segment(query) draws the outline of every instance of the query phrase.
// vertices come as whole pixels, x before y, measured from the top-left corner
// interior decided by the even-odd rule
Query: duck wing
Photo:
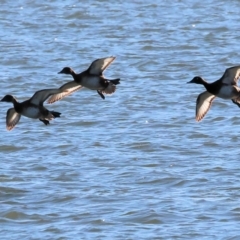
[[[212,94],[207,91],[206,91],[202,93],[198,96],[196,103],[196,121],[198,121],[198,122],[202,120],[210,108],[212,103],[212,102],[216,96]]]
[[[8,109],[6,117],[6,127],[8,131],[12,130],[19,121],[21,117],[21,114],[17,113],[14,108],[9,108],[11,109]]]
[[[48,103],[50,103],[50,104],[62,99],[63,98],[84,87],[80,85],[75,82],[76,81],[72,81],[70,82],[69,82],[63,85],[59,88],[61,91],[60,93],[54,94],[48,99]]]
[[[225,71],[223,75],[220,80],[224,83],[230,85],[235,85],[237,84],[240,77],[240,66],[233,66],[235,67],[227,68]]]
[[[98,59],[92,62],[92,63],[88,69],[89,73],[95,75],[102,75],[103,71],[113,62],[116,57],[106,57],[108,58],[104,58]]]
[[[57,94],[62,92],[62,90],[60,89],[43,89],[45,90],[41,90],[36,92],[35,93],[29,100],[30,103],[37,105],[42,105],[45,100],[50,96],[54,94]]]

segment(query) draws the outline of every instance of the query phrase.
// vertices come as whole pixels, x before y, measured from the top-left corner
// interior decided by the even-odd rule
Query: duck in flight
[[[19,103],[16,99],[16,98],[11,95],[7,95],[1,99],[1,102],[9,102],[13,103],[13,108],[8,109],[6,119],[6,127],[8,131],[12,130],[19,121],[22,115],[29,118],[38,119],[44,123],[46,125],[48,125],[50,120],[51,120],[57,117],[60,117],[61,113],[47,110],[43,105],[43,102],[49,97],[54,94],[58,94],[62,91],[59,89],[44,89],[46,90],[41,90],[36,92],[31,98],[23,102]]]
[[[88,69],[78,74],[71,68],[69,67],[65,67],[58,73],[61,74],[69,74],[73,76],[74,81],[69,82],[61,86],[60,89],[62,90],[61,93],[52,95],[48,100],[48,103],[54,103],[54,102],[59,100],[84,87],[85,87],[92,90],[96,90],[99,95],[100,95],[102,99],[106,99],[105,98],[104,94],[113,94],[116,90],[116,85],[121,83],[119,78],[111,80],[105,78],[103,74],[104,70],[114,61],[115,57],[106,57],[108,58],[104,58],[98,59],[92,62]]]
[[[202,77],[198,76],[194,77],[189,83],[194,83],[203,85],[207,91],[206,91],[202,93],[197,97],[196,106],[196,121],[201,121],[209,110],[214,99],[217,97],[225,99],[231,99],[234,104],[238,105],[239,108],[240,106],[240,89],[237,85],[238,81],[240,77],[240,66],[235,66],[226,69],[222,77],[218,80],[212,83],[207,83]]]

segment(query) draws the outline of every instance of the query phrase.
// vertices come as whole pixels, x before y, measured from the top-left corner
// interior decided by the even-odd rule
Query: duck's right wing
[[[236,85],[238,81],[240,78],[240,66],[235,66],[233,67],[227,68],[224,73],[222,77],[221,78],[222,82],[229,85]]]
[[[6,119],[6,127],[8,131],[12,130],[19,121],[21,117],[21,114],[17,113],[14,108],[10,108],[9,110],[8,108]]]
[[[47,102],[50,103],[50,104],[60,100],[65,97],[68,96],[74,92],[79,90],[84,87],[78,84],[74,81],[70,81],[72,82],[69,82],[63,85],[59,88],[61,90],[60,93],[55,94],[50,97]]]
[[[216,96],[212,94],[207,91],[206,91],[202,93],[198,96],[196,103],[196,121],[198,121],[198,122],[202,120],[210,108],[212,103],[212,102]]]
[[[94,61],[93,61],[88,70],[90,74],[97,75],[101,75],[106,68],[114,61],[116,57],[106,57],[108,58],[104,58],[98,59]]]

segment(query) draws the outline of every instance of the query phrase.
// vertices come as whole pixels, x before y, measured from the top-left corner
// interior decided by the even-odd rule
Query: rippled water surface
[[[240,110],[229,101],[217,99],[202,122],[195,123],[195,104],[198,94],[204,91],[203,85],[185,84],[196,75],[200,75],[210,82],[219,79],[226,68],[240,63],[239,48],[239,1],[234,0],[178,1],[135,1],[127,3],[123,1],[34,1],[3,1],[0,10],[1,96],[12,94],[22,101],[32,96],[35,91],[46,88],[57,88],[72,78],[70,76],[57,74],[64,66],[70,66],[78,72],[85,70],[95,59],[114,55],[116,59],[105,72],[107,78],[122,78],[115,94],[102,100],[96,92],[83,89],[52,105],[46,105],[50,109],[61,112],[62,116],[46,126],[39,121],[22,117],[17,127],[10,132],[5,129],[5,116],[10,104],[2,102],[0,124],[1,133],[0,154],[0,239],[164,239],[240,239],[240,208],[239,201],[240,193],[239,140]]]

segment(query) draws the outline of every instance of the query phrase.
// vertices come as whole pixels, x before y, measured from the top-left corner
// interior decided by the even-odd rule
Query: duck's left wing
[[[38,91],[30,98],[30,102],[33,104],[38,105],[43,104],[44,101],[49,97],[54,94],[57,94],[63,91],[60,89],[45,89],[43,90]]]
[[[19,121],[21,117],[21,114],[17,113],[14,108],[9,108],[11,109],[8,109],[6,117],[6,127],[8,131],[12,130]]]
[[[233,85],[237,84],[238,81],[240,77],[240,66],[233,66],[235,67],[227,68],[225,71],[222,77],[221,78],[222,82],[229,85]]]
[[[77,91],[84,87],[78,84],[74,81],[70,81],[72,82],[69,82],[65,84],[60,87],[61,91],[60,93],[54,94],[49,98],[47,102],[50,103],[50,104],[60,100],[65,97],[71,94],[76,91]]]
[[[212,102],[216,96],[212,94],[207,91],[206,91],[202,93],[198,96],[196,103],[196,121],[198,121],[198,122],[202,120],[210,108],[212,103]]]
[[[116,57],[106,57],[108,58],[104,58],[98,59],[94,61],[93,61],[88,70],[90,74],[97,75],[101,75],[106,68],[114,61]]]

